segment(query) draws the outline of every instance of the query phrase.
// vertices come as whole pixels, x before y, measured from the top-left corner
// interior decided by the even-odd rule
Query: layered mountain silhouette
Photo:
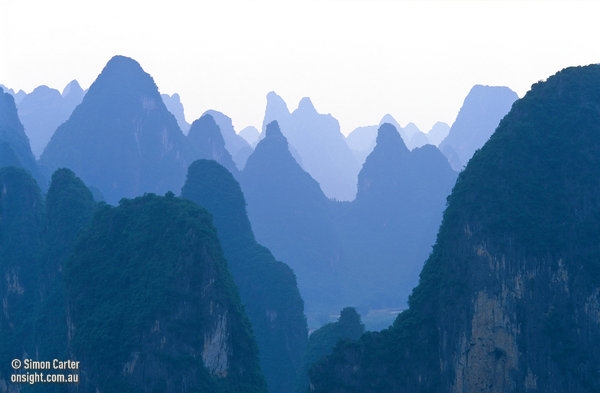
[[[208,115],[212,116],[219,128],[223,137],[227,149],[230,153],[239,170],[243,169],[247,159],[252,152],[252,149],[249,144],[244,138],[237,134],[233,126],[232,119],[224,114],[214,110],[208,110],[202,115]]]
[[[80,176],[85,183],[99,189],[109,203],[116,203],[121,197],[133,197],[148,192],[162,193],[180,188],[184,181],[187,167],[193,158],[193,154],[177,124],[175,117],[167,110],[151,76],[144,72],[137,62],[127,57],[115,56],[109,61],[96,80],[90,87],[82,102],[73,112],[69,119],[57,129],[39,161],[48,174],[58,168],[67,166]]]
[[[244,138],[252,148],[254,148],[258,142],[260,138],[260,134],[258,130],[254,127],[252,126],[248,126],[241,130],[238,135]]]
[[[271,250],[276,259],[284,261],[292,267],[297,276],[299,289],[305,302],[307,315],[310,321],[318,313],[325,313],[340,302],[338,289],[339,265],[341,258],[341,248],[331,220],[331,211],[330,202],[323,193],[319,185],[294,159],[289,151],[286,139],[275,121],[267,125],[265,138],[260,141],[252,155],[248,159],[245,169],[241,174],[241,183],[247,203],[248,215],[257,240]]]
[[[320,185],[324,193],[330,198],[334,198],[338,200],[353,200],[356,192],[356,175],[359,166],[350,150],[340,129],[338,121],[330,115],[319,114],[314,107],[310,99],[306,97],[301,100],[296,110],[290,114],[284,101],[272,91],[267,96],[267,106],[262,129],[273,120],[277,121],[282,132],[285,136],[297,154],[297,161]]]
[[[450,127],[445,123],[441,122],[437,122],[427,134],[420,131],[413,123],[409,123],[405,128],[401,127],[395,119],[391,115],[387,114],[381,120],[378,126],[374,125],[359,127],[352,131],[346,138],[346,142],[354,154],[358,162],[362,165],[375,146],[378,129],[384,123],[392,124],[400,134],[406,146],[410,150],[429,144],[437,146],[448,134]]]
[[[271,393],[283,393],[292,391],[296,374],[299,370],[307,339],[307,329],[303,309],[303,303],[298,290],[294,273],[286,264],[276,261],[269,250],[256,242],[246,212],[246,204],[240,186],[229,171],[213,160],[198,160],[191,165],[188,171],[187,180],[182,190],[182,196],[195,202],[207,209],[212,215],[225,256],[234,279],[239,289],[242,303],[250,321],[258,344],[260,362]]]
[[[197,158],[213,160],[221,164],[231,173],[237,178],[239,172],[230,153],[226,148],[225,142],[220,128],[215,121],[212,115],[206,113],[198,119],[193,122],[187,136],[188,141],[195,151]]]
[[[566,69],[533,86],[523,99],[516,102],[488,142],[475,154],[459,177],[448,202],[436,244],[421,273],[420,282],[411,295],[409,309],[400,314],[390,330],[363,336],[358,342],[338,347],[331,356],[314,367],[311,374],[311,392],[517,392],[532,391],[555,392],[596,392],[600,390],[600,377],[597,372],[600,355],[596,349],[600,336],[599,246],[597,237],[600,226],[600,190],[597,180],[600,175],[600,115],[596,109],[600,103],[600,65]]]
[[[103,206],[95,215],[89,227],[77,241],[72,256],[64,268],[72,335],[69,342],[75,356],[86,367],[79,387],[85,391],[132,391],[137,390],[175,392],[186,386],[191,390],[225,392],[266,392],[266,386],[261,373],[251,327],[246,317],[208,212],[191,202],[168,195],[164,198],[150,194],[131,200],[123,199],[118,207]]]
[[[339,207],[335,225],[344,246],[344,298],[346,302],[365,310],[371,309],[401,307],[406,300],[411,289],[416,285],[419,271],[433,244],[445,204],[446,197],[450,192],[456,178],[456,174],[438,149],[429,145],[409,151],[395,127],[387,122],[379,127],[376,146],[366,160],[358,178],[358,191],[355,201]]]
[[[5,279],[0,284],[0,294],[4,310],[0,317],[0,331],[3,341],[0,351],[0,383],[10,391],[26,385],[11,382],[11,360],[25,358],[41,361],[57,358],[79,360],[79,384],[51,384],[43,390],[50,392],[84,391],[150,391],[179,392],[183,385],[192,390],[218,392],[267,392],[266,385],[260,368],[254,336],[226,262],[209,213],[192,202],[180,199],[169,193],[164,197],[149,194],[132,200],[122,199],[118,208],[94,202],[91,193],[72,171],[64,168],[55,172],[45,200],[32,177],[22,168],[0,168],[0,270]]]
[[[462,170],[474,153],[478,149],[489,139],[501,120],[509,111],[513,103],[518,97],[516,93],[505,87],[475,85],[465,99],[457,117],[451,127],[447,137],[439,144],[439,148],[447,157],[453,168],[458,171]]]
[[[170,112],[174,115],[181,130],[186,134],[188,133],[190,128],[190,124],[186,121],[183,104],[181,102],[179,94],[175,93],[173,95],[161,94],[161,97],[165,105]]]
[[[33,153],[36,157],[40,156],[57,128],[68,119],[73,110],[82,100],[85,93],[77,81],[74,80],[65,87],[62,94],[57,90],[44,85],[37,87],[30,93],[24,96],[17,105],[19,116],[31,143],[31,148]]]
[[[29,171],[42,186],[46,185],[44,179],[38,167],[30,147],[29,140],[26,135],[18,115],[13,96],[8,93],[1,92],[0,95],[0,167],[8,166],[21,167]]]

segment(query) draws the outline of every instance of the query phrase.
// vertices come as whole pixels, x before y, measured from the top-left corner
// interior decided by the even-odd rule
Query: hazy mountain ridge
[[[46,186],[44,179],[39,169],[31,150],[29,142],[19,118],[16,106],[13,97],[7,93],[0,93],[0,154],[0,167],[9,166],[21,167],[25,169],[35,177],[36,181],[40,183],[42,187]]]
[[[459,177],[450,197],[434,250],[424,266],[419,284],[411,294],[409,310],[401,313],[390,330],[363,336],[358,342],[341,346],[311,371],[312,392],[418,392],[422,391],[441,392],[530,392],[599,391],[600,381],[596,369],[599,359],[595,348],[600,336],[598,244],[595,240],[599,227],[598,185],[600,116],[595,108],[600,102],[600,65],[566,69],[533,86],[523,99],[517,101],[484,147],[476,153]]]
[[[229,267],[240,292],[242,303],[251,322],[258,346],[261,365],[271,393],[281,393],[290,392],[294,386],[295,377],[300,367],[301,358],[306,346],[307,330],[302,301],[292,269],[283,262],[276,261],[270,251],[256,242],[246,212],[246,205],[241,188],[230,172],[214,161],[197,160],[189,168],[186,182],[182,190],[182,197],[192,200],[210,211]]]
[[[109,203],[116,203],[121,197],[133,197],[146,192],[162,193],[180,188],[183,183],[187,167],[194,157],[173,115],[167,110],[151,76],[144,72],[138,63],[131,59],[121,56],[115,56],[107,64],[96,80],[90,87],[82,102],[73,112],[69,119],[58,128],[40,159],[41,166],[49,173],[60,167],[68,167],[80,176],[86,183],[99,189]]]

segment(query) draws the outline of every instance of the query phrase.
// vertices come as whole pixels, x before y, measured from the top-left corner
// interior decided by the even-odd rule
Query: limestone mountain
[[[372,125],[368,126],[364,126],[356,128],[346,136],[346,140],[347,144],[353,153],[357,162],[362,166],[366,158],[372,151],[375,146],[378,126],[376,125]]]
[[[303,393],[307,391],[309,385],[308,376],[308,371],[312,365],[321,358],[331,352],[340,341],[347,340],[357,340],[365,332],[365,326],[362,324],[360,316],[353,307],[346,307],[341,311],[337,321],[326,324],[315,331],[311,333],[303,361],[303,366],[298,377],[295,391],[299,393]]]
[[[22,168],[6,167],[0,169],[0,273],[3,278],[0,282],[0,296],[4,310],[0,315],[0,334],[2,341],[0,348],[0,385],[7,386],[10,382],[10,376],[14,371],[10,366],[10,361],[23,355],[35,353],[34,339],[30,333],[34,330],[35,319],[31,312],[37,308],[38,283],[36,274],[39,270],[37,257],[42,244],[44,205],[40,189],[29,173]]]
[[[321,114],[317,112],[310,99],[306,97],[301,100],[296,110],[289,114],[287,107],[281,98],[274,93],[270,93],[267,98],[268,101],[264,124],[267,124],[270,119],[277,120],[281,130],[299,157],[298,162],[320,185],[324,193],[330,198],[341,200],[352,200],[356,192],[356,174],[359,167],[341,132],[338,121],[330,114]]]
[[[239,135],[245,139],[252,148],[254,148],[258,142],[260,138],[260,134],[258,130],[254,127],[253,126],[249,126],[247,127],[246,127],[240,131]]]
[[[449,133],[450,127],[447,123],[441,122],[436,122],[428,132],[427,135],[430,144],[437,146],[439,146],[442,141],[446,138]]]
[[[10,94],[2,92],[0,95],[0,154],[0,167],[9,166],[21,167],[29,171],[39,184],[45,188],[45,182],[39,170],[36,162],[31,150],[28,138],[20,121],[14,99]]]
[[[514,101],[518,99],[518,95],[507,87],[475,85],[470,91],[464,101],[455,121],[452,125],[447,137],[439,144],[440,149],[447,157],[453,168],[458,171],[462,170],[474,153],[478,149],[489,139],[501,120],[509,111]]]
[[[194,148],[196,158],[213,160],[221,164],[237,178],[239,172],[233,160],[231,155],[227,149],[220,128],[215,121],[212,115],[208,114],[204,114],[198,119],[193,122],[188,133],[187,138],[190,144]]]
[[[192,391],[231,392],[266,392],[266,386],[259,365],[256,346],[250,325],[244,312],[208,212],[193,203],[168,194],[164,197],[149,194],[132,200],[122,199],[118,208],[105,205],[98,210],[87,229],[81,234],[65,267],[65,282],[67,290],[71,357],[80,360],[83,368],[78,390],[86,392],[107,391],[133,392],[144,391],[180,392],[183,386]]]
[[[339,305],[339,295],[337,279],[339,264],[341,257],[341,248],[331,220],[330,203],[321,190],[319,185],[294,159],[289,151],[287,141],[279,129],[277,122],[272,122],[267,126],[265,138],[260,142],[248,160],[245,168],[241,175],[241,183],[247,203],[248,214],[256,239],[271,250],[276,259],[286,262],[296,273],[299,288],[305,303],[306,314],[310,322],[316,315]],[[343,304],[336,309],[343,308]]]
[[[240,292],[240,296],[256,337],[261,365],[270,393],[286,393],[293,389],[295,377],[299,369],[307,338],[307,328],[303,310],[303,302],[300,296],[293,271],[285,264],[275,260],[270,251],[256,242],[246,212],[246,204],[240,186],[229,171],[213,160],[197,160],[189,168],[186,182],[182,190],[182,197],[192,200],[208,210],[211,214],[231,272]]]
[[[161,94],[161,97],[165,105],[170,112],[174,115],[181,130],[186,134],[188,133],[190,128],[190,124],[186,121],[183,104],[181,102],[179,94],[175,93],[173,95]]]
[[[76,81],[72,81],[65,88],[62,94],[57,90],[44,85],[37,87],[30,93],[23,97],[17,106],[20,119],[29,138],[33,154],[37,157],[41,156],[44,149],[50,140],[53,134],[60,125],[67,120],[74,109],[83,99],[84,92]]]
[[[227,149],[230,153],[239,170],[243,169],[247,159],[252,152],[252,149],[249,143],[242,137],[236,133],[231,118],[220,112],[213,110],[208,110],[203,115],[211,115],[219,127]]]
[[[343,297],[347,303],[357,306],[362,310],[403,307],[412,288],[416,285],[419,272],[434,242],[447,197],[456,179],[456,174],[438,149],[429,145],[409,151],[395,127],[385,122],[379,128],[376,146],[366,160],[358,177],[358,192],[355,200],[339,208],[335,223],[344,248],[344,278],[340,280],[344,285]]]
[[[45,202],[44,226],[42,246],[39,255],[39,264],[37,277],[38,309],[35,314],[35,327],[33,335],[36,348],[36,357],[40,359],[65,358],[69,357],[67,345],[69,333],[68,324],[66,289],[64,278],[64,267],[74,247],[79,232],[89,224],[97,206],[90,191],[85,185],[71,170],[64,168],[56,171],[52,176]],[[62,391],[58,386],[54,386],[55,390],[48,390],[57,392]]]
[[[162,193],[180,188],[184,181],[187,166],[191,161],[192,153],[174,117],[167,109],[151,76],[144,72],[137,62],[127,57],[115,56],[110,60],[89,89],[82,102],[73,112],[67,121],[57,129],[40,159],[40,163],[49,174],[59,167],[71,168],[89,186],[98,188],[109,203],[116,203],[121,197],[132,197],[148,192]]]
[[[313,392],[503,392],[596,392],[600,390],[598,343],[600,339],[600,275],[598,234],[600,227],[600,115],[600,65],[564,69],[544,82],[535,83],[523,99],[517,101],[486,144],[475,154],[459,177],[448,202],[436,244],[421,273],[420,282],[411,295],[409,309],[399,315],[392,328],[381,333],[365,335],[357,342],[340,347],[311,371]]]

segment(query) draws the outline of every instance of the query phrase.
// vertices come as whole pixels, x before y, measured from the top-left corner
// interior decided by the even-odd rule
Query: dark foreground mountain
[[[209,214],[190,201],[181,200],[170,195],[162,197],[149,194],[132,200],[122,200],[118,207],[103,206],[95,215],[90,226],[79,239],[65,269],[68,302],[70,343],[74,355],[86,367],[78,391],[146,391],[180,392],[183,385],[193,391],[242,392],[266,392],[265,385],[258,362],[256,346],[234,283],[230,275]]]
[[[168,111],[151,76],[144,72],[137,62],[127,57],[115,56],[110,60],[89,89],[82,102],[73,112],[67,121],[58,128],[40,158],[40,163],[48,175],[60,167],[68,167],[79,175],[86,184],[98,188],[109,203],[115,203],[122,197],[133,197],[149,192],[163,194],[167,191],[180,189],[184,181],[187,168],[192,159],[192,154],[174,116]]]
[[[226,168],[232,174],[236,177],[240,174],[230,153],[226,148],[226,144],[219,126],[211,114],[205,114],[193,122],[187,136],[187,140],[191,146],[195,149],[198,159],[204,159],[213,160],[219,163]]]
[[[182,190],[182,196],[195,202],[207,209],[212,215],[230,270],[239,289],[242,302],[253,328],[259,350],[259,357],[270,393],[284,393],[292,391],[306,345],[307,337],[306,321],[303,312],[303,303],[298,290],[294,273],[286,264],[275,260],[270,251],[256,242],[246,212],[246,204],[240,187],[232,175],[222,166],[211,160],[198,160],[191,165],[188,171],[187,180]]]
[[[600,65],[565,69],[544,82],[536,83],[523,99],[516,102],[486,145],[474,156],[460,176],[449,199],[435,247],[422,272],[420,282],[411,295],[409,309],[401,314],[388,331],[364,335],[358,342],[341,346],[311,371],[312,391],[319,392],[591,392],[600,392],[598,343],[600,339],[600,244],[597,237],[600,232],[600,125]]]
[[[447,136],[439,145],[440,149],[447,157],[454,170],[461,171],[477,149],[484,145],[496,128],[501,120],[509,111],[514,101],[518,99],[517,94],[508,88],[499,86],[488,86],[476,85],[470,91],[465,99],[457,117]]]
[[[36,319],[30,313],[37,307],[37,278],[35,273],[39,270],[37,256],[42,244],[44,205],[40,190],[32,177],[22,168],[7,167],[0,170],[0,274],[3,278],[0,282],[0,295],[3,311],[0,315],[0,336],[2,340],[0,347],[0,386],[10,382],[10,376],[13,371],[9,364],[11,360],[20,356],[24,353],[33,353],[35,347],[33,334]]]

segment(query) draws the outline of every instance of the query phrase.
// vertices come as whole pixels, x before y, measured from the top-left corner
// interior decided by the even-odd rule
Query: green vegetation
[[[165,382],[170,390],[181,384],[210,387],[211,391],[261,392],[265,390],[250,327],[245,318],[234,283],[231,279],[209,214],[192,203],[169,195],[163,198],[151,194],[131,200],[122,199],[118,208],[103,205],[95,215],[89,228],[83,232],[65,269],[65,277],[73,330],[73,350],[90,370],[90,383],[104,390],[118,387],[119,391],[136,391],[136,386],[158,387]],[[203,338],[211,332],[219,315],[226,319],[226,343],[229,362],[225,379],[206,372],[200,353],[203,347]],[[123,376],[123,365],[135,358],[137,352],[144,356],[129,376]],[[161,339],[169,343],[165,348],[160,345]],[[149,371],[155,376],[142,376]]]
[[[506,368],[505,374],[485,374],[485,367],[478,369],[477,381],[485,381],[490,391],[508,391],[493,383],[499,379],[514,391],[520,391],[530,374],[535,375],[537,390],[551,392],[572,391],[597,392],[600,388],[597,366],[600,356],[595,349],[600,336],[597,312],[592,306],[598,290],[600,244],[597,240],[600,227],[600,95],[600,65],[565,69],[546,81],[534,85],[524,98],[516,102],[485,146],[475,154],[459,177],[448,202],[436,244],[421,273],[419,283],[409,299],[409,309],[399,315],[393,326],[385,332],[364,335],[358,342],[342,345],[310,371],[313,392],[450,392],[457,376],[466,371],[455,366],[463,348],[460,340],[477,340],[471,331],[476,297],[481,294],[501,302],[506,326],[493,326],[514,333],[519,353],[512,353],[519,369]],[[491,354],[506,356],[501,348]]]
[[[306,321],[303,312],[303,303],[297,288],[295,275],[287,265],[274,259],[270,251],[256,242],[246,212],[244,197],[239,185],[230,172],[215,161],[207,160],[198,160],[191,165],[188,171],[187,180],[182,190],[182,196],[197,203],[208,210],[212,214],[225,257],[240,292],[241,299],[253,328],[259,349],[260,362],[271,393],[287,393],[293,389],[295,379],[306,344],[307,336]]]

